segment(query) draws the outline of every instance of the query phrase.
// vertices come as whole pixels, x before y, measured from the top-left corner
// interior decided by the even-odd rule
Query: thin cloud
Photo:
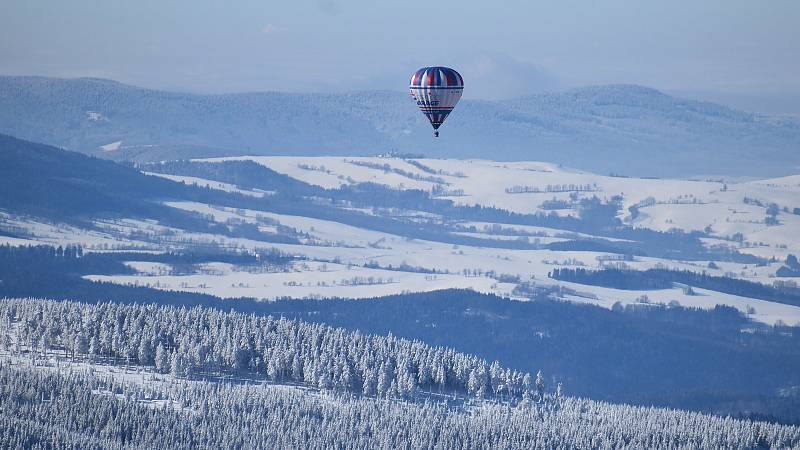
[[[463,64],[458,65],[469,89],[469,97],[495,100],[520,97],[537,93],[557,90],[562,87],[562,83],[551,73],[543,67],[531,62],[518,59],[502,53],[485,53],[471,56],[463,60]]]
[[[262,27],[262,33],[267,34],[273,34],[280,33],[286,31],[286,28],[270,23],[269,23]]]
[[[340,4],[333,0],[316,0],[315,4],[320,11],[327,14],[334,15],[338,14],[342,12],[342,8]]]

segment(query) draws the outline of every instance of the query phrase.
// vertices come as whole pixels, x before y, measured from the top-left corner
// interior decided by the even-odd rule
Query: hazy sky
[[[537,2],[533,1],[453,1],[417,2],[350,0],[238,0],[234,2],[195,0],[86,1],[82,0],[3,0],[0,10],[0,74],[104,77],[149,87],[205,92],[272,90],[287,91],[335,91],[365,89],[403,90],[411,73],[422,65],[451,65],[465,77],[465,97],[494,99],[591,84],[632,83],[647,85],[678,94],[721,101],[745,108],[774,112],[800,113],[800,1],[675,0],[659,2],[638,0]]]

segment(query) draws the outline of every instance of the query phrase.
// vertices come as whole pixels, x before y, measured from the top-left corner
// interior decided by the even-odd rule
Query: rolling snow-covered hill
[[[792,119],[760,116],[709,103],[675,98],[650,88],[626,85],[598,86],[558,93],[537,95],[502,103],[464,99],[443,128],[443,138],[432,140],[429,126],[404,93],[391,91],[320,94],[253,93],[218,95],[200,95],[149,90],[100,79],[63,79],[32,77],[0,77],[0,132],[118,160],[147,161],[246,154],[265,155],[366,155],[394,151],[440,157],[551,161],[600,173],[618,173],[657,176],[679,176],[714,174],[753,176],[777,176],[794,174],[800,166],[800,124]]]
[[[439,194],[440,198],[452,200],[457,204],[493,207],[524,214],[556,212],[560,215],[578,215],[575,199],[595,196],[608,199],[618,195],[621,199],[620,219],[634,226],[661,231],[676,229],[688,232],[709,230],[709,243],[730,243],[734,235],[741,232],[743,240],[739,250],[766,258],[785,258],[788,253],[800,253],[800,215],[792,212],[800,211],[800,177],[796,176],[734,183],[708,179],[698,180],[658,179],[610,176],[575,170],[545,162],[502,162],[482,160],[424,159],[333,157],[252,157],[207,158],[208,162],[235,161],[253,161],[307,183],[331,189],[361,183],[378,183],[397,189],[418,189]],[[766,223],[768,205],[772,203],[778,207],[776,223]],[[554,200],[563,203],[559,209],[547,205]]]
[[[224,260],[206,260],[187,271],[162,263],[129,260],[123,273],[86,273],[84,279],[201,293],[230,298],[368,298],[382,295],[460,288],[525,300],[533,291],[558,289],[559,298],[611,308],[616,304],[674,304],[711,309],[718,305],[730,306],[763,323],[800,323],[800,302],[701,285],[689,290],[679,284],[637,289],[590,285],[550,277],[555,269],[606,269],[687,271],[769,287],[794,286],[794,277],[779,274],[789,255],[800,255],[800,188],[793,177],[739,183],[604,176],[560,167],[552,163],[362,157],[223,157],[171,164],[149,164],[139,170],[9,138],[3,187],[20,192],[0,202],[0,242],[82,246],[88,251],[183,251],[196,248],[218,248],[255,253],[276,250],[297,258],[279,270],[248,270]],[[592,219],[591,208],[607,211]],[[30,177],[38,177],[38,184],[28,186]]]

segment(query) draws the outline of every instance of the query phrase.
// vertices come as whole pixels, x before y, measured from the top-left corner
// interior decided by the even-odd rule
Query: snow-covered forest
[[[684,411],[619,405],[566,396],[559,386],[547,389],[540,373],[535,378],[462,353],[392,337],[375,337],[300,321],[223,312],[200,307],[190,309],[149,305],[88,304],[29,299],[4,299],[0,301],[0,432],[0,444],[5,448],[29,447],[60,448],[75,446],[80,448],[139,447],[187,448],[197,446],[221,448],[310,447],[387,448],[788,448],[800,445],[800,427],[725,418]]]
[[[409,403],[332,393],[326,394],[254,384],[213,383],[178,380],[160,385],[140,385],[86,371],[78,373],[53,370],[34,370],[18,360],[15,365],[0,362],[0,445],[4,448],[125,448],[129,446],[152,448],[421,448],[474,449],[586,448],[607,449],[638,448],[699,448],[712,449],[795,448],[800,445],[800,428],[796,427],[725,418],[674,410],[625,406],[568,397],[544,402],[526,401],[514,405],[484,401],[457,408],[440,403]]]
[[[305,322],[242,314],[198,307],[190,309],[150,305],[86,304],[27,299],[1,299],[0,304],[0,337],[6,350],[13,355],[45,356],[49,353],[62,353],[66,357],[154,367],[157,372],[170,373],[176,377],[242,375],[251,375],[256,379],[300,384],[321,389],[352,392],[370,396],[397,398],[413,398],[419,393],[442,393],[480,398],[492,396],[515,401],[530,397],[543,398],[543,386],[532,381],[530,374],[520,373],[463,353],[396,338],[370,336]]]

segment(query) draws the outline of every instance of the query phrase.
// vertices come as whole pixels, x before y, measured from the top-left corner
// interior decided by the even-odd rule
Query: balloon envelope
[[[463,78],[457,71],[446,67],[437,66],[433,67],[424,67],[415,72],[410,81],[410,93],[416,102],[418,107],[426,116],[435,130],[437,130],[457,104],[462,94],[464,86]]]

